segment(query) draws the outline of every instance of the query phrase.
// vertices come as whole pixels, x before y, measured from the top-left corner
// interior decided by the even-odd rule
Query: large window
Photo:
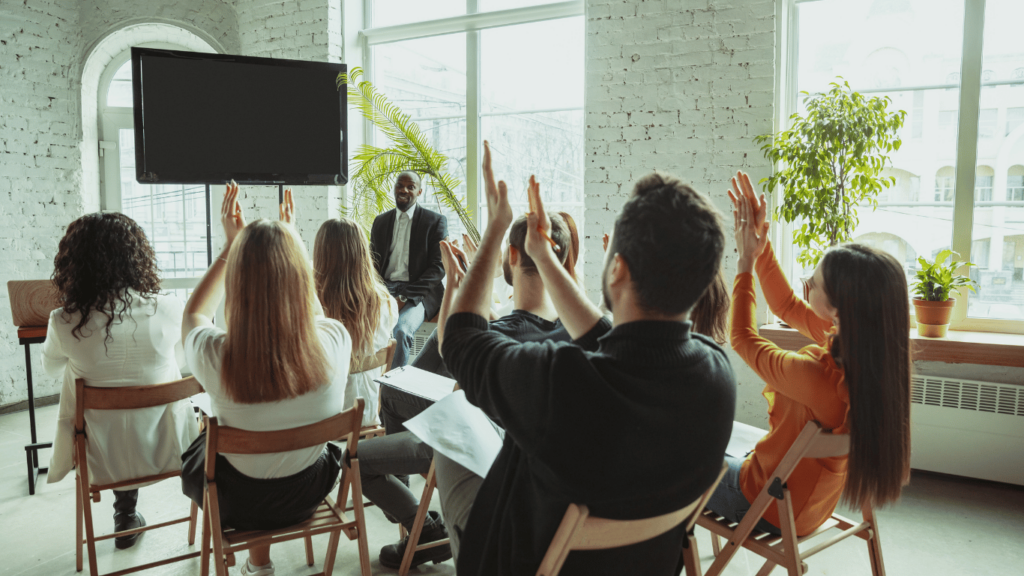
[[[208,266],[206,187],[199,185],[147,185],[136,182],[131,61],[127,52],[113,60],[101,83],[99,98],[101,180],[104,210],[123,212],[141,225],[155,250],[164,288],[175,292],[184,299]]]
[[[901,134],[902,147],[891,155],[894,166],[886,172],[898,179],[896,185],[880,196],[877,210],[862,206],[854,239],[887,250],[903,262],[909,281],[917,270],[916,256],[930,257],[948,247],[979,265],[971,274],[980,284],[977,293],[958,299],[953,328],[1024,333],[1024,247],[1024,130],[1017,129],[1024,121],[1024,101],[1018,88],[1024,85],[1024,46],[1019,41],[1015,23],[1024,18],[1024,3],[1014,0],[903,0],[899,2],[844,0],[789,0],[791,30],[798,37],[787,42],[790,76],[783,108],[802,113],[800,91],[822,92],[840,75],[856,90],[868,96],[889,96],[892,108],[908,112]],[[790,258],[789,268],[792,278],[807,274]]]
[[[462,183],[459,191],[479,224],[484,221],[486,201],[481,192],[482,140],[490,141],[497,177],[508,182],[513,210],[518,214],[527,211],[526,184],[529,174],[537,175],[548,210],[569,212],[582,229],[584,145],[583,93],[584,89],[584,34],[583,2],[552,3],[541,0],[448,0],[426,3],[416,0],[365,0],[367,18],[365,75],[418,124],[434,146],[449,157],[449,168]],[[465,229],[456,215],[441,206],[426,187],[421,203],[448,216],[449,237],[457,238]],[[388,144],[382,134],[371,135],[377,146]]]

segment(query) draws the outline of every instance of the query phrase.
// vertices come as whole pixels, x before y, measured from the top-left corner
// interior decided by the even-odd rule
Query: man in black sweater
[[[465,277],[446,326],[442,352],[449,369],[465,391],[467,399],[506,429],[505,443],[467,513],[444,511],[460,542],[457,570],[460,576],[534,574],[570,502],[587,505],[594,516],[616,519],[636,519],[660,515],[682,508],[698,498],[717,478],[731,431],[735,402],[735,379],[725,352],[709,338],[691,332],[687,314],[719,270],[725,242],[719,215],[706,198],[671,177],[653,173],[639,181],[616,222],[602,277],[604,299],[614,318],[606,320],[559,264],[544,235],[550,227],[532,177],[529,192],[532,206],[525,251],[532,257],[573,343],[520,343],[489,330],[486,319],[492,274],[502,238],[512,218],[504,181],[495,186],[488,145],[485,141],[484,177],[488,202],[488,225],[477,256]],[[684,535],[681,526],[653,539],[621,549],[570,553],[561,575],[676,574]]]

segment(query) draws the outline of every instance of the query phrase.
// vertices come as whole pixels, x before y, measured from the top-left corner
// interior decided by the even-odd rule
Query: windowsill
[[[912,360],[1014,367],[1024,367],[1024,335],[961,331],[949,330],[947,338],[930,338],[918,336],[916,330],[912,330],[910,336],[912,344]],[[767,324],[760,327],[759,334],[785,350],[797,350],[814,343],[794,329],[775,324]]]

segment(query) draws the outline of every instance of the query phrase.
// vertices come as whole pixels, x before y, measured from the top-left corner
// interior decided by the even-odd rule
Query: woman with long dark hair
[[[291,191],[287,191],[281,221],[257,220],[247,226],[237,199],[238,186],[230,185],[223,201],[221,218],[228,244],[206,273],[186,304],[181,334],[189,366],[210,396],[212,413],[222,425],[250,431],[282,430],[313,424],[341,413],[352,349],[349,334],[339,321],[323,317],[305,247],[292,224]],[[239,530],[264,530],[289,526],[309,518],[336,482],[340,469],[341,450],[333,443],[280,453],[253,455],[217,455],[219,510],[225,524]],[[244,576],[272,576],[274,569],[267,544],[252,547],[240,573]],[[202,504],[203,473],[182,475],[183,492]],[[190,464],[205,460],[205,444],[197,443],[188,449],[187,469],[203,469]],[[225,295],[225,329],[213,325],[212,318]]]
[[[768,402],[770,429],[745,461],[727,454],[730,469],[707,505],[710,509],[733,521],[740,521],[806,423],[813,420],[834,433],[851,435],[849,456],[802,460],[787,483],[793,497],[796,534],[807,535],[829,518],[841,498],[854,507],[879,507],[896,501],[910,476],[910,412],[909,297],[903,267],[891,255],[860,244],[839,245],[826,252],[813,275],[807,302],[796,297],[776,260],[767,236],[765,197],[756,199],[749,178],[741,172],[733,182],[734,218],[739,259],[733,294],[731,343],[736,352],[767,382],[763,393]],[[756,273],[769,306],[781,319],[816,343],[797,351],[784,351],[757,334],[753,274]],[[771,506],[757,528],[777,534],[780,523],[776,506]]]
[[[74,467],[73,458],[75,406],[75,379],[84,378],[88,386],[113,387],[167,383],[182,378],[174,349],[180,344],[182,302],[172,295],[160,293],[160,279],[155,254],[141,226],[122,213],[92,213],[72,221],[59,245],[52,278],[61,307],[51,313],[42,353],[43,368],[49,375],[63,378],[57,427],[47,482],[58,482]],[[100,485],[172,471],[181,468],[181,455],[198,434],[198,424],[188,400],[161,406],[131,410],[86,410],[88,467],[91,483]],[[137,510],[138,487],[114,490],[115,532],[142,527],[146,522]],[[115,547],[123,549],[133,545],[140,535],[116,536]]]
[[[388,344],[398,319],[397,305],[374,266],[368,242],[362,228],[349,218],[337,218],[324,221],[316,236],[313,254],[313,264],[317,294],[327,317],[340,321],[347,329],[352,340],[352,367],[358,366],[360,362]],[[343,407],[350,407],[358,396],[365,400],[363,426],[379,424],[378,409],[379,386],[374,380],[380,370],[362,372],[350,372]]]

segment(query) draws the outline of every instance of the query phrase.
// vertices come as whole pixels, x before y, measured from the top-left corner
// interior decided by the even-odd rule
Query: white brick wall
[[[728,178],[738,170],[749,172],[755,181],[769,174],[771,167],[751,141],[752,137],[773,130],[775,7],[774,0],[587,0],[586,99],[586,193],[585,282],[590,295],[600,294],[602,261],[601,235],[610,231],[620,208],[638,177],[655,169],[674,173],[710,197],[725,216],[731,214],[726,193]],[[733,354],[733,365],[741,382],[737,418],[754,424],[766,421],[761,381]],[[735,267],[731,238],[724,269],[730,279]]]
[[[0,322],[4,335],[0,340],[0,406],[26,399],[24,351],[17,343],[6,285],[8,280],[50,277],[52,260],[65,225],[82,212],[78,148],[80,125],[78,116],[79,58],[82,42],[78,29],[78,4],[73,0],[56,0],[37,2],[0,2],[0,286]],[[45,377],[37,359],[38,346],[33,346],[33,370],[38,395],[56,394],[55,382]]]

